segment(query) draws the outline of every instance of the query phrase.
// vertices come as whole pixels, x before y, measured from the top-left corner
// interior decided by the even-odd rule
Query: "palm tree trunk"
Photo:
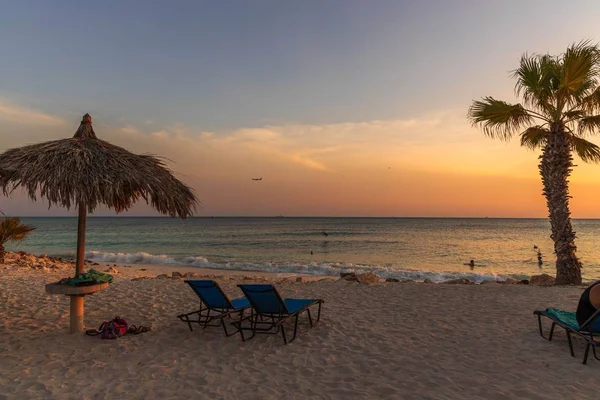
[[[6,252],[3,243],[0,243],[0,264],[4,264],[5,262],[5,258]]]
[[[554,248],[557,259],[556,264],[557,273],[556,280],[556,285],[573,284],[581,284],[581,263],[576,256],[575,233],[572,228],[570,216],[568,179],[571,173],[573,165],[570,144],[562,123],[556,123],[551,125],[551,133],[543,150],[539,167],[542,178],[543,188],[543,193],[546,199],[551,227],[551,237],[554,242]]]

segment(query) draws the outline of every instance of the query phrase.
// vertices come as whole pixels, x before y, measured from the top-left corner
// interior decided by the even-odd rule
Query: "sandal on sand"
[[[91,336],[96,336],[102,334],[106,326],[106,322],[103,322],[98,329],[89,329],[85,331],[85,334]]]
[[[127,333],[136,335],[142,333],[148,332],[152,330],[151,329],[150,327],[141,326],[131,325],[127,331]]]

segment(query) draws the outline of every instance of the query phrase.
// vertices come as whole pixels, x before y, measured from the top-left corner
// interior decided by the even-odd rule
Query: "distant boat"
[[[262,181],[262,177],[258,178],[252,178],[253,181]]]

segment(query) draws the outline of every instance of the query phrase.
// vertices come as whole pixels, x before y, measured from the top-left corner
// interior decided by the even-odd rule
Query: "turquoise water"
[[[549,225],[546,219],[445,219],[423,218],[193,218],[186,220],[163,218],[116,218],[88,218],[86,258],[100,262],[120,262],[132,264],[178,264],[212,268],[308,273],[322,275],[337,275],[342,271],[357,271],[372,270],[383,277],[444,280],[459,277],[470,277],[480,280],[496,276],[526,277],[541,272],[554,273],[552,243],[549,238]],[[34,253],[74,257],[76,242],[77,218],[23,218],[23,222],[33,225],[38,229],[25,242],[7,247]],[[573,220],[577,235],[578,253],[584,263],[584,278],[600,279],[600,250],[597,245],[600,234],[600,220]],[[538,245],[546,262],[539,269],[533,245]],[[477,263],[473,271],[467,264],[472,258]]]

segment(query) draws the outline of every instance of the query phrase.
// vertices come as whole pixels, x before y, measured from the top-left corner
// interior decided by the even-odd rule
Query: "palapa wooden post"
[[[80,203],[79,206],[78,229],[77,236],[77,247],[76,270],[75,276],[77,277],[84,272],[85,254],[85,242],[86,220],[86,215],[87,211],[85,205]],[[84,300],[84,295],[74,295],[70,297],[70,327],[69,332],[74,333],[83,332]]]
[[[76,277],[83,273],[84,264],[85,260],[85,242],[86,220],[86,206],[80,203],[79,206],[78,227],[77,236],[77,247],[76,270]]]

